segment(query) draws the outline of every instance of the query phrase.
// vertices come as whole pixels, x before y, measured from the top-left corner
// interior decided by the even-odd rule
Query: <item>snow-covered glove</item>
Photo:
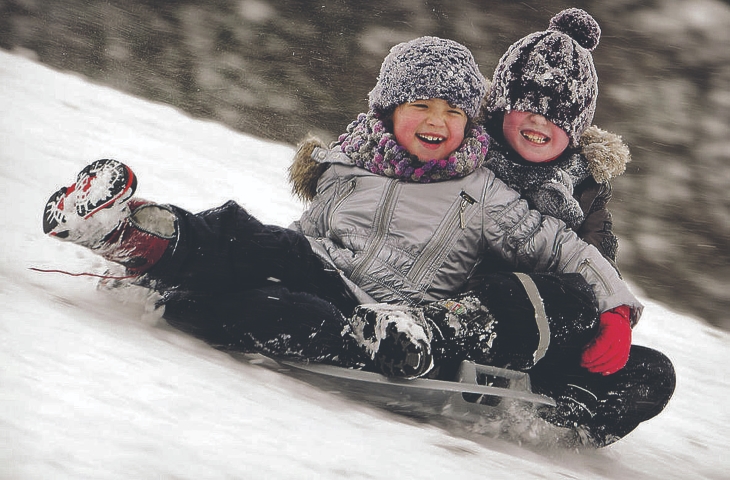
[[[602,313],[599,320],[599,330],[597,336],[584,349],[581,359],[581,366],[593,373],[599,373],[603,375],[609,375],[615,373],[624,367],[628,361],[631,344],[632,331],[630,323],[630,308],[624,305]]]

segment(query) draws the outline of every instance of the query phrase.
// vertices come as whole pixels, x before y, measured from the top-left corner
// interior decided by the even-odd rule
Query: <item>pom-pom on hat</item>
[[[422,99],[439,98],[445,100],[453,106],[463,109],[469,118],[473,118],[478,114],[481,103],[486,91],[486,81],[480,72],[471,52],[464,46],[454,41],[431,36],[425,36],[393,46],[382,64],[376,85],[369,94],[369,107],[379,114],[389,114],[397,105]]]
[[[598,92],[598,80],[591,53],[597,47],[601,33],[600,27],[593,17],[581,9],[571,8],[560,12],[552,18],[546,31],[533,33],[514,43],[501,58],[495,70],[493,82],[486,101],[486,110],[490,113],[509,110],[527,111],[541,114],[568,134],[572,145],[576,146],[581,135],[591,124],[595,111]]]

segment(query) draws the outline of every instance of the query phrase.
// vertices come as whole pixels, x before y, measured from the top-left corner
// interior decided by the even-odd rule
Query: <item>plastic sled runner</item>
[[[275,360],[261,355],[233,354],[239,359],[266,367],[294,377],[324,390],[339,393],[356,400],[399,413],[418,417],[436,415],[449,417],[462,421],[474,421],[485,417],[496,416],[516,403],[532,408],[542,405],[554,406],[556,402],[552,398],[532,392],[529,375],[524,372],[477,364],[469,361],[462,361],[454,381],[425,379],[421,378],[410,380],[389,377],[376,373],[316,363],[303,363],[282,359]]]

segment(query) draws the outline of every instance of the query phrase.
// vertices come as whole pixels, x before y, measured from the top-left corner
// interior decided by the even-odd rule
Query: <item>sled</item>
[[[515,404],[528,408],[534,408],[541,405],[555,406],[555,401],[550,397],[532,392],[528,373],[463,361],[453,381],[418,378],[411,380],[389,377],[377,373],[322,364],[304,363],[281,359],[274,359],[260,355],[236,354],[239,358],[289,375],[326,391],[335,393],[398,413],[416,417],[438,415],[465,421],[476,421],[482,418],[498,416]]]

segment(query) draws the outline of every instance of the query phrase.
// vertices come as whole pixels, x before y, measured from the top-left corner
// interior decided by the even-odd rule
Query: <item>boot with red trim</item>
[[[43,217],[43,231],[50,236],[88,248],[110,261],[124,265],[131,274],[141,274],[153,266],[162,256],[170,243],[176,236],[176,216],[168,208],[140,199],[132,199],[138,182],[132,170],[124,164],[112,159],[101,159],[90,164],[79,173],[75,184],[60,189],[51,196],[46,204]]]

